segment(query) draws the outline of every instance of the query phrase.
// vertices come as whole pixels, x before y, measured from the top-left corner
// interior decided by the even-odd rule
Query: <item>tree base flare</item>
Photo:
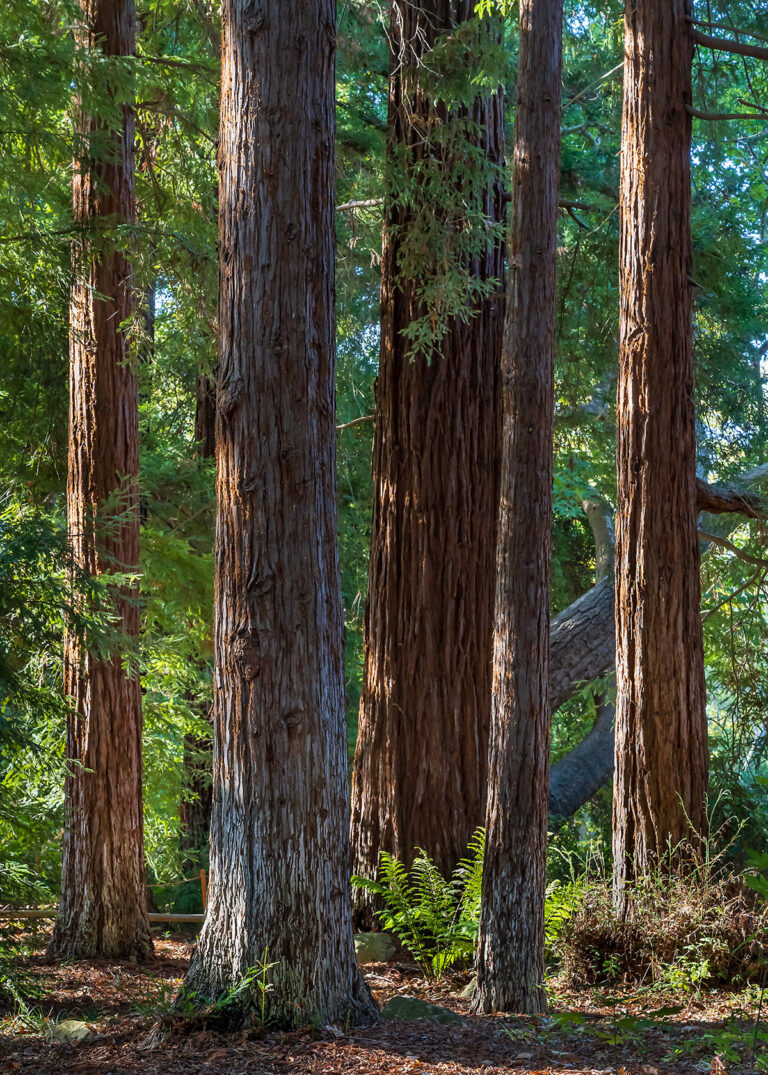
[[[473,1014],[513,1013],[518,1014],[548,1014],[548,1005],[546,991],[544,985],[502,988],[497,982],[494,986],[483,986],[479,981],[472,998],[471,1010]]]
[[[351,968],[347,989],[342,992],[335,990],[323,997],[313,981],[302,981],[302,977],[289,969],[268,979],[255,979],[244,989],[242,977],[223,980],[220,966],[211,969],[199,955],[194,959],[176,1002],[176,1016],[171,1016],[168,1026],[172,1028],[181,1017],[185,1022],[202,1020],[206,1025],[225,1031],[236,1031],[252,1028],[276,1030],[293,1030],[309,1024],[334,1025],[345,1028],[370,1024],[378,1020],[380,1013],[372,994],[356,964]]]
[[[154,947],[148,923],[138,921],[124,928],[117,928],[106,912],[96,920],[96,916],[83,914],[69,917],[66,923],[60,918],[56,921],[51,939],[47,948],[47,955],[57,960],[84,960],[105,958],[135,960],[139,962],[146,962],[154,957]]]

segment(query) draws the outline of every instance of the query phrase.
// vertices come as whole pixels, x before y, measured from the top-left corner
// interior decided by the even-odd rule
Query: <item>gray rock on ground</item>
[[[51,1024],[48,1029],[48,1034],[51,1041],[66,1044],[74,1044],[89,1040],[94,1036],[94,1029],[82,1020],[68,1019],[55,1024]]]
[[[377,962],[389,962],[394,956],[399,946],[396,940],[391,934],[380,932],[365,932],[354,935],[355,950],[357,961],[360,965]]]
[[[460,1025],[464,1022],[461,1016],[449,1009],[430,1003],[409,995],[399,995],[390,999],[384,1007],[381,1014],[385,1019],[407,1021],[423,1020],[441,1025]]]

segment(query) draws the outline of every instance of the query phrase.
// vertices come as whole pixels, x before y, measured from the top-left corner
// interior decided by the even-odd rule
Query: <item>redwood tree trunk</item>
[[[418,225],[409,210],[391,201],[385,213],[381,295],[381,340],[373,451],[374,503],[365,644],[365,667],[352,786],[352,838],[354,872],[373,877],[383,849],[408,862],[416,845],[424,848],[448,872],[464,854],[469,838],[484,816],[486,749],[489,718],[494,549],[498,462],[497,376],[503,323],[503,304],[500,295],[477,301],[473,318],[450,320],[438,353],[409,355],[411,344],[402,332],[426,313],[417,296],[419,283],[403,262],[403,251]],[[449,118],[446,109],[420,86],[421,68],[438,35],[472,16],[474,3],[430,0],[419,4],[397,0],[391,9],[388,168],[412,169],[426,151],[424,131]],[[477,99],[464,114],[474,125],[469,136],[490,164],[503,165],[503,121],[501,93]],[[490,238],[482,257],[465,267],[479,280],[503,279],[503,248],[500,239]],[[479,197],[487,220],[502,221],[502,194],[499,181],[489,183]]]
[[[180,849],[187,865],[202,865],[207,862],[213,794],[212,793],[210,754],[211,750],[211,736],[202,737],[190,734],[184,740],[184,771],[179,809],[181,828]],[[200,456],[204,459],[215,458],[215,435],[216,405],[215,382],[206,374],[199,374],[196,383],[196,399],[194,437]],[[204,714],[206,720],[211,724],[212,719],[210,707],[206,706]]]
[[[121,128],[106,133],[96,118],[78,104],[77,130],[80,141],[74,167],[73,204],[75,221],[81,230],[74,247],[70,318],[70,397],[67,499],[70,543],[77,567],[95,577],[104,572],[137,572],[139,559],[138,460],[138,401],[136,373],[123,325],[133,310],[130,267],[121,249],[99,232],[135,220],[132,108],[123,106]],[[141,691],[137,672],[126,671],[120,652],[109,660],[88,651],[88,640],[68,634],[65,643],[64,689],[73,702],[67,730],[68,774],[66,784],[67,823],[64,836],[61,900],[50,949],[57,956],[69,958],[148,956],[153,948],[146,914],[142,816]],[[81,0],[80,46],[110,56],[131,56],[135,50],[135,14],[133,0]],[[128,584],[114,593],[121,629],[129,639],[139,640],[138,586]],[[90,142],[99,131],[99,156],[90,158]]]
[[[630,881],[648,871],[659,855],[691,834],[703,832],[708,771],[707,732],[700,598],[693,387],[690,210],[691,66],[693,49],[687,0],[634,0],[627,6],[622,154],[620,267],[621,309],[617,447],[618,484],[616,597],[617,683],[616,756],[614,787],[614,893],[618,911],[625,912]]]
[[[355,1021],[375,1015],[375,1006],[355,961],[350,908],[348,823],[342,653],[343,628],[336,538],[334,344],[334,67],[335,5],[331,0],[295,5],[289,19],[278,4],[255,6],[248,0],[224,0],[220,142],[220,344],[217,395],[217,522],[215,621],[214,800],[211,833],[211,878],[207,915],[186,984],[202,999],[212,999],[239,982],[247,969],[268,960],[267,1017],[277,1025]],[[252,998],[243,993],[233,1018],[242,1019]]]
[[[199,374],[196,380],[196,399],[194,433],[194,439],[197,444],[200,455],[203,459],[213,459],[215,454],[216,396],[215,381],[206,374]]]
[[[475,1011],[546,1011],[544,983],[544,912],[549,776],[549,702],[548,695],[554,373],[555,287],[560,128],[562,0],[521,0],[507,319],[502,360],[503,445],[497,555],[492,707],[488,763],[488,799]]]
[[[186,874],[187,868],[204,866],[208,863],[211,818],[213,798],[211,771],[211,739],[190,734],[185,736],[184,745],[182,793],[179,808],[181,834],[179,844]],[[210,723],[211,717],[208,710],[204,716]]]

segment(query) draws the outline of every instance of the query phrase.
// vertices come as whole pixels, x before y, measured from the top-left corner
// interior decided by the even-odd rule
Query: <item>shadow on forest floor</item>
[[[302,1028],[297,1031],[223,1035],[204,1028],[177,1032],[151,1052],[140,1048],[160,1009],[172,998],[188,965],[193,939],[180,936],[156,938],[157,959],[142,965],[121,960],[53,964],[45,959],[45,934],[24,937],[31,954],[25,963],[43,991],[32,1019],[25,1023],[8,1015],[0,1023],[0,1072],[22,1072],[34,1075],[191,1075],[299,1072],[308,1075],[332,1075],[343,1072],[364,1075],[441,1075],[483,1072],[557,1073],[561,1075],[655,1075],[668,1072],[709,1072],[711,1068],[740,1075],[768,1070],[768,1027],[759,1029],[757,1053],[752,1052],[756,1006],[755,990],[747,994],[716,992],[673,996],[635,990],[619,991],[609,997],[595,989],[565,990],[553,981],[551,1013],[546,1017],[469,1016],[467,1001],[458,997],[467,975],[436,983],[424,982],[416,968],[403,963],[367,965],[364,972],[380,1006],[395,995],[407,993],[450,1008],[465,1017],[462,1025],[438,1026],[422,1022],[384,1022],[344,1033],[342,1028]],[[78,1045],[49,1042],[51,1025],[72,1018],[90,1023],[95,1036]]]

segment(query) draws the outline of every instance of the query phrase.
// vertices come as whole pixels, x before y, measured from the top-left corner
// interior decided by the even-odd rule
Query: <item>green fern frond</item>
[[[432,859],[422,848],[416,848],[410,871],[389,853],[381,852],[377,881],[354,876],[352,883],[377,897],[382,906],[376,913],[383,928],[397,935],[428,977],[440,978],[449,968],[457,964],[471,964],[475,953],[479,920],[484,846],[484,832],[479,828],[472,837],[465,856],[447,880]]]

